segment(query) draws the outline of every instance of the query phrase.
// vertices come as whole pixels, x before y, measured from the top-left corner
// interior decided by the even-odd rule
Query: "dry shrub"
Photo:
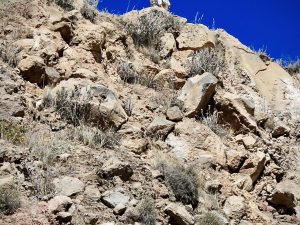
[[[195,221],[195,225],[225,225],[225,222],[220,218],[222,217],[218,216],[216,212],[207,212],[202,215]]]
[[[300,59],[297,59],[297,60],[289,62],[285,67],[285,68],[291,75],[300,74]]]
[[[180,108],[178,109],[182,109],[183,105],[184,104],[180,101],[178,99],[179,92],[173,89],[167,88],[163,88],[162,90],[155,92],[157,93],[153,96],[152,101],[159,105],[162,112],[165,113],[166,113],[168,109],[172,107],[177,106]]]
[[[21,50],[12,44],[4,43],[6,44],[1,45],[0,43],[0,58],[2,58],[3,62],[8,63],[8,65],[9,65],[14,68],[15,67],[18,65],[19,61],[17,57],[17,55]]]
[[[145,14],[139,16],[136,24],[132,23],[128,23],[125,27],[128,34],[133,38],[134,42],[137,47],[145,46],[148,47],[157,45],[161,36],[167,32],[174,33],[179,33],[182,24],[180,20],[173,15],[169,13],[158,10],[153,10]]]
[[[163,175],[168,185],[172,190],[177,200],[185,204],[191,204],[195,207],[198,203],[198,178],[196,174],[193,169],[189,167],[185,167],[177,160],[169,157],[169,158],[160,157],[156,163],[156,167]]]
[[[137,84],[145,86],[149,88],[155,88],[155,75],[153,74],[144,74],[142,75],[137,73],[131,63],[127,61],[122,61],[118,64],[117,71],[117,72],[122,80],[125,82],[132,84]]]
[[[214,76],[219,77],[220,73],[224,70],[225,64],[224,57],[220,49],[218,48],[215,49],[211,48],[204,48],[194,53],[188,62],[186,66],[188,70],[189,74],[189,77],[192,77],[196,75],[200,75],[204,73],[205,72],[209,72],[213,74]]]
[[[113,148],[117,145],[119,144],[119,139],[116,134],[115,130],[111,128],[103,130],[101,130],[95,127],[91,127],[87,126],[82,123],[82,124],[74,128],[73,133],[73,137],[71,138],[79,141],[83,143],[83,144],[92,148],[104,148],[102,147],[109,148]]]
[[[52,1],[63,9],[67,11],[70,11],[75,9],[74,4],[73,6],[74,0],[49,0],[50,2]]]
[[[218,111],[214,110],[212,110],[211,106],[208,106],[208,109],[206,113],[205,114],[202,110],[202,114],[200,119],[202,123],[208,127],[216,134],[221,137],[227,137],[232,133],[229,127],[230,126],[225,125],[220,123],[219,117],[220,113]]]
[[[22,125],[17,124],[5,121],[0,121],[0,138],[11,142],[15,144],[23,144],[26,138],[26,130],[24,126]]]
[[[70,149],[70,145],[67,141],[66,137],[62,136],[62,134],[57,133],[53,133],[47,130],[38,130],[32,132],[28,134],[27,142],[31,155],[35,158],[42,162],[44,168],[48,167],[50,165],[54,165],[56,159],[59,154],[66,152]]]
[[[8,185],[10,186],[0,187],[0,213],[2,213],[6,215],[13,214],[20,206],[20,195],[19,191],[15,185]]]
[[[139,222],[144,225],[155,225],[156,223],[156,216],[155,207],[155,203],[153,199],[149,197],[149,198],[144,199],[138,207],[139,216],[138,219]]]
[[[99,0],[85,0],[84,4],[80,11],[82,15],[84,18],[89,20],[94,23],[96,18],[99,14],[97,10],[97,8]]]

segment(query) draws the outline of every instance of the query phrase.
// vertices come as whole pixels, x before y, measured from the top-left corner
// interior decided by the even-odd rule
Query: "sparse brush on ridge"
[[[192,168],[187,168],[180,164],[179,160],[174,159],[170,159],[160,158],[156,163],[156,167],[163,175],[168,185],[172,190],[174,194],[176,199],[184,204],[191,204],[195,207],[198,203],[198,179],[196,174]]]
[[[15,185],[8,185],[10,186],[0,187],[0,214],[2,213],[6,215],[13,214],[20,206],[20,196],[19,191]]]
[[[190,59],[189,60],[186,66],[188,70],[189,76],[190,77],[192,77],[196,75],[200,75],[204,73],[205,72],[209,72],[213,74],[214,76],[219,77],[220,73],[224,70],[225,64],[224,57],[221,52],[222,51],[217,49],[211,48],[204,48],[194,53]]]
[[[70,11],[75,9],[74,5],[72,4],[74,4],[74,0],[52,0],[48,0],[48,2],[52,2],[54,1],[54,3],[61,7],[63,9],[67,11]]]
[[[287,65],[283,67],[292,75],[299,74],[300,74],[300,59],[296,59],[298,60],[292,61],[286,64]]]
[[[139,213],[138,222],[139,222],[143,225],[155,225],[156,223],[156,219],[155,204],[154,200],[152,198],[148,197],[149,198],[144,199],[137,208]]]
[[[125,28],[127,32],[132,38],[136,47],[140,49],[146,48],[150,51],[142,51],[149,53],[149,56],[156,62],[159,60],[157,55],[159,50],[159,42],[161,37],[166,33],[170,33],[177,34],[180,30],[182,25],[180,20],[170,13],[159,10],[153,10],[148,13],[138,16],[138,21],[135,23],[129,23],[125,24]]]
[[[100,0],[85,0],[84,3],[84,4],[80,11],[82,15],[84,18],[89,20],[94,23],[96,18],[97,17],[99,13],[98,14],[97,8],[99,1]]]

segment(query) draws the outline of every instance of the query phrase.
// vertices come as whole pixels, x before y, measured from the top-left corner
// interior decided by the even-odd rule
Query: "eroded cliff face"
[[[1,2],[0,65],[0,190],[0,224],[180,224],[299,224],[300,210],[300,159],[299,128],[300,90],[298,81],[267,56],[253,51],[222,30],[210,30],[202,24],[189,24],[185,20],[156,7],[130,12],[121,16],[95,12],[82,1],[56,1],[24,1]]]

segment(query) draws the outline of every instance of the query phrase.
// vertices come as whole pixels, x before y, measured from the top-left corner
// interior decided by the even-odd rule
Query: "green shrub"
[[[19,192],[15,186],[11,185],[10,186],[4,187],[0,187],[0,212],[1,212],[7,215],[9,214],[13,214],[20,206],[20,199]]]
[[[156,223],[155,203],[152,198],[146,198],[146,199],[142,201],[140,205],[138,207],[139,216],[138,221],[143,225],[155,225]]]
[[[180,164],[177,160],[173,159],[174,160],[162,160],[157,163],[157,168],[163,175],[168,185],[172,190],[177,200],[185,204],[191,204],[195,207],[198,203],[198,181],[196,173],[190,168],[187,168]]]
[[[17,124],[5,121],[0,121],[0,138],[11,142],[14,144],[23,144],[26,138],[26,130],[24,126]]]

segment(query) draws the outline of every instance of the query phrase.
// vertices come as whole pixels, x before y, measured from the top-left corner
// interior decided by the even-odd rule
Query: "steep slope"
[[[180,224],[299,224],[300,212],[300,139],[300,91],[297,80],[267,56],[253,51],[222,30],[210,30],[202,24],[188,24],[186,20],[155,7],[130,12],[121,16],[96,11],[83,0],[69,1],[21,0],[1,2],[0,65],[0,224]]]

